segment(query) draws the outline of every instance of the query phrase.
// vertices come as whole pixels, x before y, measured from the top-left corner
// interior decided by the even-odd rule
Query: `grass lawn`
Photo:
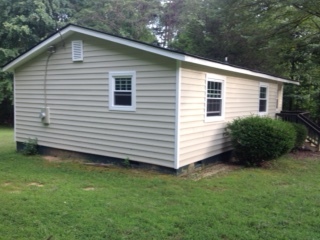
[[[0,239],[49,239],[53,240],[64,239],[68,240],[79,239],[222,239],[273,239],[320,239],[320,159],[297,159],[287,156],[275,161],[270,167],[262,169],[242,169],[227,173],[221,174],[197,181],[190,179],[131,169],[107,168],[99,168],[72,162],[50,162],[39,156],[26,157],[15,152],[12,129],[0,127]]]

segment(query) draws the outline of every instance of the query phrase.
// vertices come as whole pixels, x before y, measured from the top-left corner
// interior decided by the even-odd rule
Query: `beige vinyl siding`
[[[47,76],[47,101],[50,108],[51,124],[47,126],[43,125],[38,117],[40,110],[44,105],[44,84],[45,64],[48,54],[44,53],[15,70],[16,90],[16,127],[17,141],[24,142],[29,137],[37,137],[40,145],[61,149],[95,154],[124,159],[128,157],[132,160],[170,167],[174,167],[175,125],[175,108],[176,64],[174,60],[113,43],[81,35],[75,35],[64,40],[65,46],[59,45],[49,61]],[[108,106],[109,96],[108,73],[112,71],[136,71],[136,112],[110,111]],[[72,62],[71,47],[71,40],[83,40],[84,47],[83,62]]]
[[[227,123],[238,117],[248,116],[252,114],[258,114],[259,106],[259,90],[260,82],[267,83],[269,87],[268,110],[268,115],[274,117],[276,111],[277,87],[278,83],[256,78],[248,78],[239,74],[234,74],[221,71],[216,71],[211,68],[198,66],[193,64],[183,63],[181,77],[181,98],[180,133],[180,167],[193,163],[224,152],[232,149],[231,144],[228,138],[224,136],[224,130]],[[220,121],[205,122],[206,76],[207,72],[227,77],[226,78],[225,116],[224,120]]]
[[[281,112],[282,111],[283,99],[283,92],[284,84],[282,83],[278,83],[277,94],[278,103],[276,109],[277,112]]]

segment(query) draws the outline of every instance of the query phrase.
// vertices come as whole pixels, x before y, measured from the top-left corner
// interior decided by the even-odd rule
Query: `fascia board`
[[[178,60],[184,60],[184,55],[182,54],[171,52],[164,50],[156,48],[140,43],[110,35],[79,27],[71,25],[57,33],[43,42],[36,46],[32,49],[19,57],[1,69],[4,71],[11,71],[15,68],[21,65],[38,54],[43,52],[43,48],[47,47],[56,43],[62,38],[65,38],[73,33],[79,33],[87,35],[101,39],[106,40],[124,45],[149,52],[163,56]]]
[[[294,84],[298,85],[300,83],[277,77],[232,66],[206,60],[197,58],[180,53],[172,52],[127,39],[121,38],[92,30],[71,25],[58,32],[46,40],[42,42],[36,46],[7,65],[3,67],[2,71],[11,71],[29,60],[44,51],[44,48],[55,44],[61,40],[61,38],[65,38],[74,33],[79,33],[120,44],[163,56],[183,62],[187,62],[210,67],[231,72],[234,72],[242,74],[280,82]]]
[[[99,32],[94,31],[87,29],[80,28],[75,26],[71,26],[71,30],[75,32],[80,33],[94,37],[105,40],[120,44],[137,49],[145,51],[159,55],[167,57],[178,60],[184,60],[185,55],[164,50],[150,46],[137,42],[131,40],[125,39],[110,35]]]
[[[299,83],[294,81],[292,81],[285,79],[269,75],[252,71],[245,69],[235,67],[228,65],[218,63],[192,57],[188,56],[185,56],[185,62],[193,63],[196,64],[210,67],[214,68],[231,72],[234,72],[246,75],[253,76],[261,78],[279,82],[288,83],[292,84],[299,85]]]

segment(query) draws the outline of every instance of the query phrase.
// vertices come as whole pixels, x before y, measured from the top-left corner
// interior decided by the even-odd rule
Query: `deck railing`
[[[307,127],[308,133],[307,140],[316,146],[318,151],[320,151],[320,127],[309,118],[309,114],[308,112],[298,111],[282,111],[281,113],[277,113],[276,116],[277,118],[281,118],[282,120],[302,124]]]

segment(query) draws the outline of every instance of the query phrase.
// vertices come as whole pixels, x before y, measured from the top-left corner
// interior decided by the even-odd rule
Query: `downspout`
[[[179,169],[180,163],[179,165],[180,157],[180,111],[181,105],[180,107],[181,99],[181,62],[178,60],[176,63],[176,90],[175,109],[175,146],[174,163],[174,167],[175,169]]]

